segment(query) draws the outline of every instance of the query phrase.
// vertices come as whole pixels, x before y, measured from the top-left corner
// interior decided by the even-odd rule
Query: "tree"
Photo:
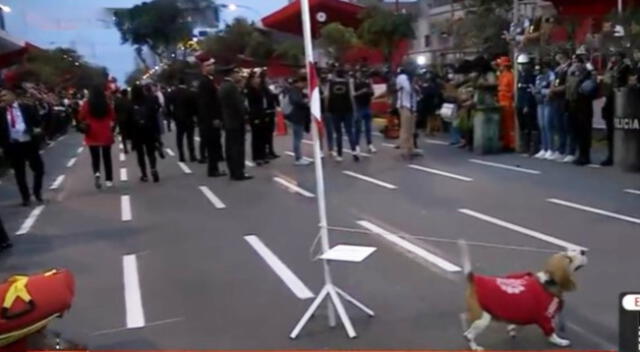
[[[464,19],[457,21],[452,25],[455,43],[454,46],[459,49],[464,49],[473,48],[491,58],[500,55],[508,54],[509,50],[509,43],[504,37],[504,33],[509,31],[511,23],[510,13],[512,10],[512,0],[466,0],[463,4],[466,9]]]
[[[412,15],[403,13],[396,13],[374,4],[369,6],[362,11],[361,16],[363,21],[357,31],[358,37],[362,43],[371,47],[381,50],[387,63],[391,63],[393,52],[396,47],[397,43],[403,40],[415,38],[415,33],[412,25],[415,19]]]
[[[265,62],[273,56],[275,51],[273,42],[267,33],[257,28],[245,18],[237,17],[232,23],[228,25],[220,32],[203,40],[202,47],[205,52],[223,62],[228,63],[235,63],[240,56],[246,56],[258,62]]]
[[[122,42],[130,44],[137,48],[136,52],[142,62],[146,64],[141,48],[146,47],[160,58],[166,57],[175,52],[177,44],[190,37],[192,32],[192,25],[185,17],[182,9],[175,0],[151,0],[134,6],[128,9],[114,11],[114,23],[121,35]]]
[[[25,80],[41,83],[49,87],[54,88],[66,86],[71,86],[82,89],[97,84],[101,84],[106,82],[108,75],[106,68],[94,66],[86,62],[75,50],[67,48],[57,48],[52,50],[36,50],[29,53],[25,59],[22,69]]]
[[[127,76],[125,80],[125,84],[129,87],[131,87],[138,83],[140,80],[141,82],[143,75],[144,77],[145,72],[144,68],[141,67],[137,67],[137,68],[130,72]]]
[[[304,63],[304,55],[305,57],[304,48],[302,42],[295,40],[288,40],[283,42],[276,46],[274,54],[275,57],[290,65],[300,65]]]
[[[323,27],[320,32],[320,44],[329,54],[334,60],[339,61],[349,49],[357,43],[358,39],[355,31],[351,28],[346,27],[337,22],[333,22]]]

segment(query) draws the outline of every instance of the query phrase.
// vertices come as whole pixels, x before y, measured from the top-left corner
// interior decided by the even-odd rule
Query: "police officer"
[[[197,101],[198,113],[197,117],[201,139],[201,146],[204,144],[208,160],[208,177],[218,177],[225,176],[226,172],[219,170],[219,163],[222,159],[221,131],[222,125],[222,113],[218,94],[218,90],[213,79],[215,68],[215,60],[211,59],[203,63],[203,74],[199,79],[197,93]]]
[[[590,65],[585,62],[582,56],[584,55],[580,50],[574,55],[572,65],[569,69],[566,88],[566,93],[568,104],[568,110],[571,133],[575,138],[578,150],[578,157],[572,162],[580,167],[591,163],[590,155],[592,131],[593,111],[593,100],[597,91],[597,84],[591,72]]]
[[[354,161],[359,162],[359,156],[356,147],[355,135],[353,132],[353,118],[355,109],[354,92],[354,84],[352,79],[348,77],[347,72],[344,68],[338,67],[335,72],[335,76],[331,78],[328,84],[327,100],[326,104],[328,109],[328,113],[332,116],[337,148],[335,161],[342,161],[342,153],[343,139],[342,135],[343,127],[346,132],[353,156]]]
[[[224,80],[220,88],[220,98],[225,131],[225,146],[227,163],[229,171],[229,175],[232,180],[239,181],[250,180],[254,176],[247,175],[244,170],[245,162],[245,122],[247,115],[244,98],[241,89],[243,78],[238,70],[232,66],[221,70]]]
[[[536,100],[533,91],[536,82],[536,78],[533,69],[530,57],[526,54],[520,54],[517,58],[519,73],[517,87],[516,111],[520,130],[523,152],[531,156],[537,153],[539,146],[539,142],[536,123],[536,117],[537,109]]]
[[[615,93],[615,89],[625,87],[629,84],[629,80],[631,75],[631,68],[628,64],[624,62],[625,57],[623,52],[619,51],[615,51],[611,57],[603,78],[603,85],[606,101],[602,109],[602,117],[606,123],[607,141],[608,151],[607,158],[601,162],[601,166],[609,166],[613,165],[613,150],[614,146],[613,142],[614,136]]]

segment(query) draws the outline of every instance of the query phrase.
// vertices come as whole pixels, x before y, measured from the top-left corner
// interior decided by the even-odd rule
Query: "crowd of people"
[[[605,122],[608,156],[600,163],[605,167],[613,164],[613,120],[615,101],[615,89],[637,84],[637,68],[620,52],[612,52],[603,75],[599,76],[585,49],[581,48],[570,56],[564,52],[555,53],[552,60],[521,54],[516,58],[517,86],[513,64],[507,56],[493,62],[482,56],[445,67],[440,71],[424,68],[415,71],[402,65],[394,75],[371,71],[367,66],[347,67],[337,64],[319,70],[321,83],[322,121],[317,123],[323,158],[326,151],[336,162],[343,162],[344,138],[355,163],[360,160],[363,144],[369,154],[377,152],[372,137],[372,101],[377,98],[388,98],[391,109],[385,130],[386,137],[398,138],[397,146],[404,160],[422,156],[422,149],[418,146],[420,130],[430,135],[441,132],[449,132],[452,146],[473,149],[478,129],[491,128],[498,130],[500,149],[510,151],[520,150],[535,158],[590,165],[594,100],[599,97],[607,97],[601,114]],[[142,182],[160,182],[157,159],[164,159],[163,134],[175,124],[178,161],[205,164],[208,177],[229,176],[230,180],[243,181],[253,179],[245,171],[245,139],[249,128],[251,157],[256,166],[260,167],[279,157],[274,148],[274,133],[277,111],[282,113],[292,132],[294,165],[309,166],[313,161],[303,156],[301,144],[312,123],[308,99],[306,73],[300,72],[289,79],[276,82],[269,81],[265,70],[243,71],[232,66],[220,66],[211,58],[201,63],[201,73],[198,78],[182,76],[171,86],[148,83],[116,91],[100,85],[85,91],[52,93],[41,86],[30,84],[4,84],[0,94],[0,113],[7,118],[0,119],[0,160],[4,159],[14,171],[23,206],[31,206],[32,197],[39,203],[43,202],[42,185],[45,168],[39,149],[73,124],[83,135],[91,157],[91,169],[97,189],[113,187],[112,147],[119,133],[124,153],[135,152]],[[496,111],[499,123],[493,127],[477,126],[474,116],[481,111]],[[11,247],[9,239],[0,222],[0,251]],[[387,90],[376,95],[373,81],[374,77],[386,82]],[[26,176],[26,164],[33,172],[33,186],[29,188]],[[196,148],[196,127],[201,144]],[[640,51],[632,58],[640,62]]]

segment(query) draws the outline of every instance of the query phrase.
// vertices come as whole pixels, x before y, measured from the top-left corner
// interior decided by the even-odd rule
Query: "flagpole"
[[[312,121],[311,125],[312,129],[315,174],[316,178],[316,188],[320,227],[319,231],[322,253],[327,253],[330,249],[326,208],[325,190],[318,125],[322,119],[321,102],[319,91],[319,81],[316,70],[313,52],[309,0],[300,0],[305,53],[308,83],[308,92],[310,109]],[[324,278],[324,286],[292,331],[289,337],[294,340],[325,299],[327,300],[327,309],[329,326],[334,327],[336,323],[336,312],[344,326],[348,337],[353,338],[358,337],[343,304],[341,297],[372,317],[376,314],[373,311],[333,284],[328,259],[321,259],[323,264]]]
[[[323,165],[322,161],[319,136],[318,121],[322,115],[322,111],[319,94],[314,94],[313,89],[319,89],[319,87],[312,87],[313,83],[311,73],[316,70],[313,50],[310,13],[309,3],[308,0],[301,0],[301,6],[304,46],[305,52],[307,74],[309,102],[310,102],[312,123],[311,124],[313,143],[315,173],[316,181],[316,191],[320,225],[320,241],[323,254],[330,249],[328,231],[328,223],[326,211],[326,204]],[[328,260],[322,260],[324,273],[325,284],[332,282]],[[335,326],[335,313],[330,300],[328,302],[328,307],[329,326]],[[319,116],[313,116],[315,112]]]

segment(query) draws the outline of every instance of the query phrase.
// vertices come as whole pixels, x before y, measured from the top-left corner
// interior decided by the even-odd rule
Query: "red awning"
[[[617,8],[618,0],[550,0],[554,5],[560,15],[579,16],[601,17],[610,13]],[[640,4],[640,1],[636,0],[623,0],[623,7]]]
[[[334,22],[338,22],[347,27],[356,28],[359,26],[360,22],[358,15],[362,10],[362,6],[340,0],[309,0],[310,11],[311,13],[312,31],[315,38],[318,34],[318,30],[321,25]],[[302,36],[301,11],[300,0],[297,0],[261,19],[264,27],[279,31]]]

